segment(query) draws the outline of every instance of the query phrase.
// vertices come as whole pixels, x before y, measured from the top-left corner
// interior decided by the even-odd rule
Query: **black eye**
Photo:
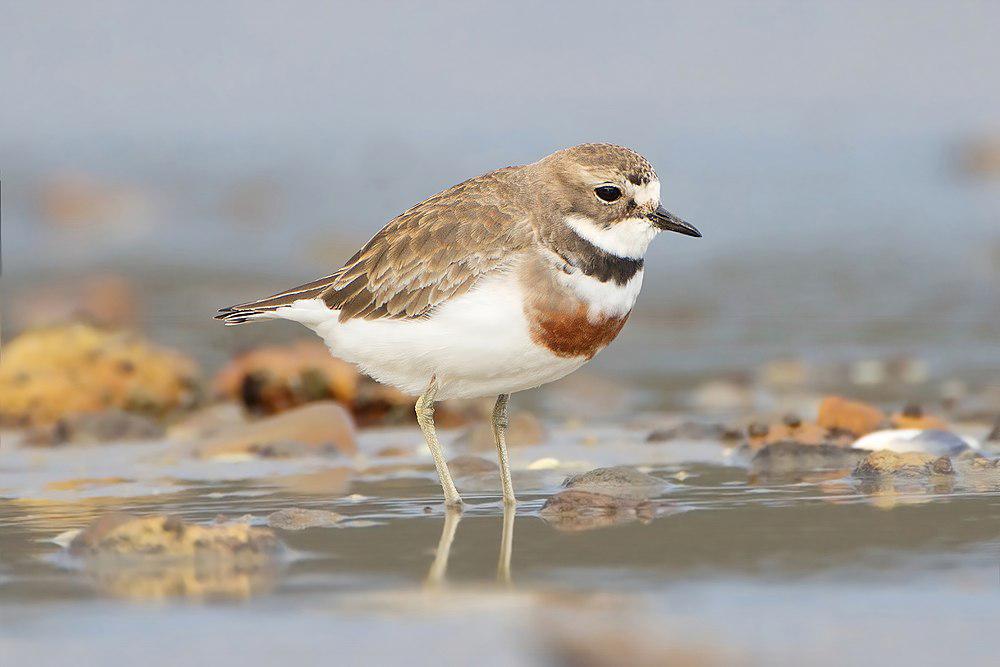
[[[595,188],[595,194],[602,200],[606,202],[613,202],[619,199],[622,195],[621,189],[615,186],[608,185],[604,185]]]

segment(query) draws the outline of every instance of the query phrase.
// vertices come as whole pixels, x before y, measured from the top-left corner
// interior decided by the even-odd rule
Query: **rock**
[[[963,457],[956,462],[958,468],[965,472],[1000,472],[1000,457],[996,458],[991,458],[978,454],[974,454],[967,457]]]
[[[781,442],[789,442],[807,445],[829,445],[846,446],[850,439],[840,438],[835,434],[831,434],[829,430],[813,422],[804,422],[795,415],[787,415],[781,422],[769,424],[753,423],[747,429],[748,436],[747,441],[752,448],[758,448]]]
[[[197,400],[197,367],[191,359],[171,350],[155,346],[132,333],[105,331],[83,323],[25,332],[6,345],[0,363],[0,424],[19,426],[53,424],[70,415],[114,409],[160,417],[180,408],[188,407]]]
[[[792,441],[770,443],[761,449],[751,458],[750,471],[751,476],[778,476],[810,471],[842,469],[846,472],[854,469],[865,456],[866,452],[834,445],[818,444],[804,444]]]
[[[69,444],[87,444],[160,439],[164,434],[164,428],[156,421],[144,415],[128,413],[117,408],[101,412],[84,413],[62,417],[54,424],[34,427],[27,432],[24,443],[35,446],[59,446]]]
[[[823,399],[820,405],[817,422],[823,428],[835,431],[846,431],[858,437],[881,428],[886,422],[886,415],[876,407],[863,403],[849,400],[834,396],[830,396]]]
[[[344,517],[340,514],[330,511],[314,509],[296,508],[278,510],[267,517],[269,527],[292,531],[318,527],[329,527],[337,525]]]
[[[250,526],[242,523],[201,525],[187,523],[175,517],[161,515],[141,517],[122,513],[115,513],[99,517],[73,539],[69,546],[70,553],[77,556],[108,558],[220,558],[250,561],[272,557],[280,551],[282,545],[270,529]]]
[[[563,488],[600,494],[618,498],[640,499],[646,499],[660,495],[667,483],[659,478],[648,475],[628,466],[617,466],[596,469],[580,474],[568,477],[563,484]]]
[[[12,295],[13,303],[10,310],[13,328],[20,331],[42,327],[51,327],[74,321],[82,321],[108,328],[134,328],[138,322],[139,300],[131,281],[117,274],[96,274],[87,276],[61,280],[38,287],[34,287]]]
[[[927,454],[911,452],[903,453],[898,453],[890,451],[876,451],[869,454],[859,463],[854,472],[854,477],[865,478],[875,478],[885,476],[914,477],[922,477],[934,475],[953,475],[954,471],[951,460],[945,456],[937,457]]]
[[[239,523],[202,525],[186,523],[178,518],[160,515],[141,517],[124,514],[110,514],[98,518],[73,538],[68,547],[69,553],[80,558],[101,592],[119,597],[148,600],[176,597],[244,599],[252,595],[272,588],[276,577],[282,545],[271,529]]]
[[[567,489],[548,498],[539,513],[541,518],[558,529],[568,531],[581,531],[636,521],[648,522],[655,518],[655,508],[649,501],[610,495],[579,489]]]
[[[718,423],[704,423],[687,421],[672,427],[654,430],[647,436],[646,442],[653,443],[666,442],[676,440],[688,440],[733,441],[740,439],[743,434],[741,429],[731,427]]]
[[[238,356],[217,374],[212,384],[217,396],[240,401],[251,414],[275,414],[317,400],[334,400],[349,406],[357,399],[360,376],[352,365],[332,356],[326,346],[319,342],[307,341],[284,346],[271,346],[258,348]]]
[[[948,430],[948,424],[943,419],[925,414],[920,406],[916,404],[909,404],[901,411],[892,415],[890,421],[893,427],[897,429],[923,429]]]
[[[344,495],[350,489],[352,480],[355,474],[354,470],[344,465],[314,472],[270,477],[266,480],[268,485],[281,488],[292,494],[311,496],[320,496],[327,499],[331,497]]]
[[[486,459],[481,457],[464,455],[452,458],[448,462],[448,466],[451,473],[456,477],[460,476],[481,475],[497,474],[499,471],[498,463]]]
[[[251,456],[274,457],[339,454],[353,457],[357,452],[354,426],[350,415],[345,408],[332,401],[318,401],[289,411],[225,430],[195,449],[195,455],[201,458],[225,458]]]
[[[245,414],[241,406],[235,402],[223,402],[211,405],[196,411],[168,427],[167,434],[171,439],[189,442],[197,442],[216,435],[224,430],[248,423]]]
[[[542,444],[548,437],[545,427],[538,418],[529,412],[519,411],[512,414],[509,418],[509,425],[507,433],[507,444],[509,448],[514,448]],[[478,423],[454,440],[454,446],[467,448],[473,451],[495,451],[495,442],[491,424],[486,420]]]
[[[896,429],[888,429],[870,433],[854,442],[852,446],[857,449],[874,451],[883,450],[898,452],[920,452],[937,456],[953,456],[971,449],[978,449],[978,443],[949,432],[940,430]]]

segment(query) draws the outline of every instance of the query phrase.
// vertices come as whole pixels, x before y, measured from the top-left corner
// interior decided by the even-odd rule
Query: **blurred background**
[[[1000,3],[984,1],[693,2],[163,2],[4,2],[0,20],[0,132],[3,356],[0,360],[0,654],[12,663],[173,665],[179,649],[206,664],[431,664],[615,666],[622,664],[993,664],[1000,513]],[[439,405],[438,426],[467,509],[444,515],[435,469],[413,421],[413,400],[368,382],[292,322],[225,328],[211,319],[217,310],[329,274],[397,213],[456,182],[577,143],[621,143],[647,156],[659,172],[665,207],[698,226],[704,239],[663,235],[651,246],[640,303],[619,339],[582,371],[513,400],[510,439],[518,512],[501,511],[488,402]]]
[[[184,345],[209,363],[261,339],[301,335],[293,324],[222,331],[210,321],[215,309],[329,273],[394,215],[437,190],[501,166],[529,162],[561,147],[594,140],[624,144],[646,155],[660,172],[665,205],[703,229],[705,239],[659,238],[650,252],[644,294],[624,336],[597,360],[606,373],[735,374],[765,360],[792,357],[823,365],[873,358],[918,359],[923,373],[979,376],[1000,369],[1000,48],[995,37],[1000,7],[990,2],[741,3],[478,3],[58,2],[9,4],[0,28],[2,104],[4,324],[7,335],[95,301],[129,294],[129,309],[101,316],[134,318],[161,341]]]

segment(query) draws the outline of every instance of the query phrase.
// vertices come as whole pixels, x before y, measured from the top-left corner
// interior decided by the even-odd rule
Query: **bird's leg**
[[[510,470],[509,459],[506,442],[506,432],[509,424],[508,417],[508,410],[509,394],[500,394],[497,399],[492,415],[491,421],[498,454],[504,506],[512,507],[516,505],[516,500],[513,489]]]
[[[514,504],[505,504],[503,514],[503,523],[500,550],[497,569],[497,576],[498,582],[507,585],[511,585],[511,563],[513,532],[514,522],[516,511]]]
[[[435,554],[435,557],[427,576],[426,583],[432,586],[440,585],[444,580],[448,564],[451,548],[461,516],[461,510],[450,506],[446,508],[443,528]]]
[[[427,389],[417,400],[415,408],[418,423],[435,464],[443,491],[446,505],[450,507],[461,508],[462,500],[453,482],[445,460],[442,448],[437,438],[434,423],[434,403],[438,387],[436,377],[432,377]]]

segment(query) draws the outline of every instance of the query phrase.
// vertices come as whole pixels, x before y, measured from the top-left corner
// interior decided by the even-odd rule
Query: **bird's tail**
[[[343,270],[334,274],[309,283],[292,288],[258,300],[220,309],[214,319],[221,320],[226,326],[233,326],[252,321],[272,319],[298,319],[285,317],[284,312],[278,313],[279,309],[288,309],[303,300],[318,299],[339,278]]]

